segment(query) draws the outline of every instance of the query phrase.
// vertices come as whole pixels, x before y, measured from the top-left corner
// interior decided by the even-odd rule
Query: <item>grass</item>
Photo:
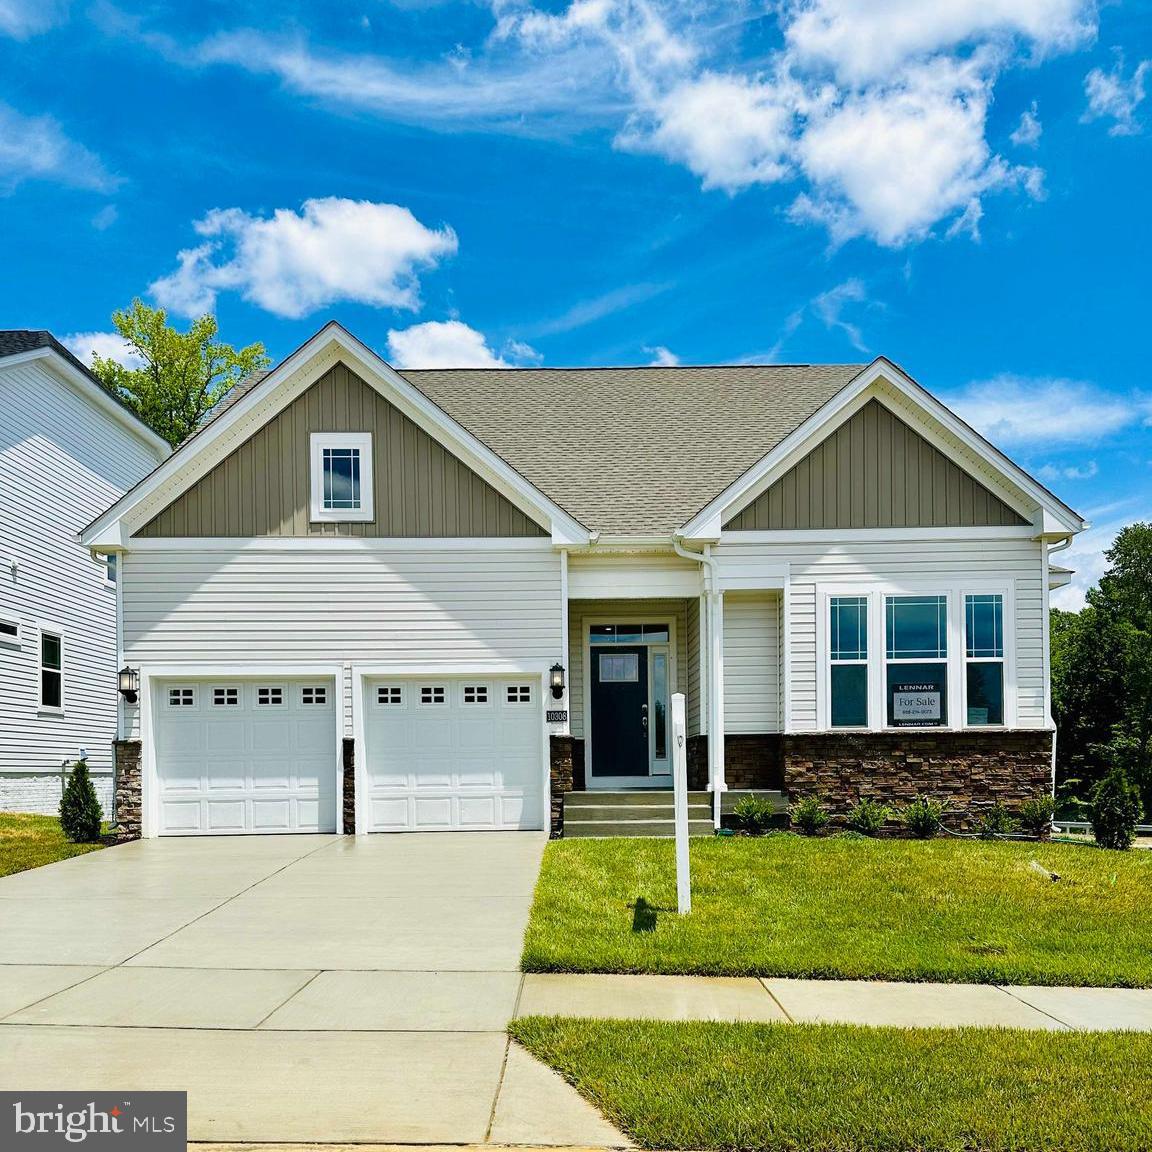
[[[64,836],[57,817],[44,815],[0,813],[0,877],[87,853],[103,847],[105,843],[85,844],[70,843]]]
[[[792,1152],[1144,1152],[1152,1145],[1152,1035],[1131,1033],[1054,1033],[991,1029],[899,1029],[830,1025],[629,1022],[531,1017],[513,1022],[511,1035],[555,1069],[642,1147],[676,1149],[750,1149]]]
[[[763,839],[719,838],[692,842],[693,911],[689,917],[676,916],[672,840],[622,839],[558,841],[548,845],[526,936],[522,965],[526,971],[666,973],[1064,985],[1152,986],[1152,852],[1117,853],[1086,846],[1008,842],[815,839],[772,835]],[[1031,865],[1034,861],[1061,877],[1054,882]]]

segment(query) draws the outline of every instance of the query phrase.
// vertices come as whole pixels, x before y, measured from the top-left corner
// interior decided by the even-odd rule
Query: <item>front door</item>
[[[644,647],[614,646],[591,649],[591,708],[594,730],[592,745],[592,775],[599,777],[647,777],[650,771],[648,649]]]

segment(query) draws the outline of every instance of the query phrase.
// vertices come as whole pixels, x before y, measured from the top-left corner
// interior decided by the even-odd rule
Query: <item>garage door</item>
[[[332,679],[306,680],[165,680],[156,685],[153,707],[159,800],[159,832],[170,835],[319,832],[336,831],[336,712]]]
[[[536,829],[542,828],[542,718],[539,680],[483,677],[455,678],[366,680],[365,716],[367,816],[370,831]]]

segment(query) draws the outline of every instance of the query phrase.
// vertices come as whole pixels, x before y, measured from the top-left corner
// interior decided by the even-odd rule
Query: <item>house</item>
[[[191,440],[84,530],[83,544],[119,563],[123,658],[139,679],[121,716],[118,813],[125,835],[546,828],[588,832],[585,801],[623,794],[629,810],[660,801],[670,779],[669,694],[686,693],[690,778],[712,823],[736,790],[820,794],[840,810],[864,793],[898,800],[923,791],[949,798],[962,821],[982,805],[1051,789],[1054,733],[1049,701],[1048,608],[1051,557],[1085,522],[892,363],[691,368],[396,371],[340,326],[331,323],[266,376],[232,392]]]
[[[170,447],[116,400],[68,350],[47,331],[0,331],[0,686],[0,811],[56,812],[62,792],[62,766],[86,754],[103,810],[110,814],[113,800],[111,742],[117,727],[116,698],[110,691],[118,664],[116,633],[116,556],[94,557],[78,542],[78,530],[170,455]]]

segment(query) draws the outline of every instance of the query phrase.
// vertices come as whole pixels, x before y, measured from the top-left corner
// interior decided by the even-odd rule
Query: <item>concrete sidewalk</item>
[[[828,1022],[906,1027],[1003,1027],[1043,1030],[1152,1031],[1152,989],[1035,987],[923,983],[673,976],[530,974],[524,980],[517,1016],[544,1015],[620,1019],[789,1022]]]

